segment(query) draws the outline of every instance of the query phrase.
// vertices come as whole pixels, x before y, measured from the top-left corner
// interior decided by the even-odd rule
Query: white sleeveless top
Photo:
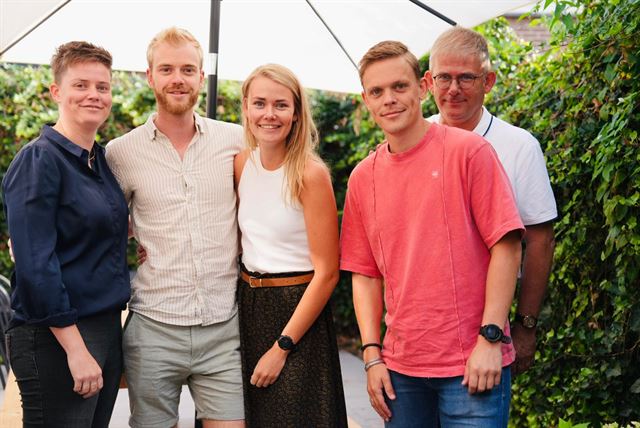
[[[238,221],[241,232],[242,260],[247,269],[252,272],[273,273],[313,270],[310,255],[302,207],[286,202],[286,180],[283,166],[273,171],[265,170],[261,164],[259,150],[255,150],[244,166],[238,188],[239,205],[238,210]]]

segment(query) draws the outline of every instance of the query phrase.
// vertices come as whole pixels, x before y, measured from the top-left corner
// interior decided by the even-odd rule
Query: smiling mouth
[[[394,116],[404,112],[406,110],[396,110],[398,111],[394,111],[383,113],[381,116],[383,117]]]
[[[260,128],[265,129],[277,129],[281,126],[279,125],[269,125],[266,124],[262,125],[258,125]]]

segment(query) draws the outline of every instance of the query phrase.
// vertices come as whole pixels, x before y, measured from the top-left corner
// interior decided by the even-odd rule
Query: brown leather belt
[[[312,273],[290,277],[272,278],[253,277],[243,271],[241,273],[241,278],[250,285],[251,288],[271,287],[292,286],[305,284],[310,282],[315,274]]]

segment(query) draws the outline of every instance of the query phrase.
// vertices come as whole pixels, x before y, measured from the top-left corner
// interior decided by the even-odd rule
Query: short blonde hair
[[[244,82],[242,86],[242,95],[243,103],[247,98],[251,84],[258,77],[264,77],[284,86],[292,92],[294,103],[294,113],[297,118],[293,123],[286,141],[286,153],[284,163],[285,173],[288,189],[287,200],[294,205],[301,203],[301,194],[304,188],[303,183],[303,177],[306,164],[309,159],[322,163],[316,151],[318,144],[318,132],[314,123],[309,103],[304,89],[293,72],[284,66],[276,64],[266,64],[255,69]],[[242,119],[247,146],[252,150],[258,148],[258,143],[249,126],[248,119],[245,114]]]
[[[361,82],[366,69],[375,62],[397,57],[403,57],[409,64],[418,80],[422,77],[419,62],[415,55],[409,51],[406,45],[398,41],[382,41],[369,49],[362,58],[359,63],[359,74]]]
[[[483,70],[487,72],[491,71],[491,66],[487,41],[482,35],[470,29],[458,26],[454,26],[443,33],[436,39],[430,52],[429,67],[432,70],[434,66],[434,62],[437,57],[441,55],[452,55],[458,57],[462,57],[475,56],[479,61]]]
[[[203,53],[201,45],[193,35],[187,30],[175,27],[170,27],[159,32],[150,42],[147,49],[147,59],[149,68],[152,68],[152,65],[154,49],[160,44],[165,42],[175,46],[185,43],[190,43],[196,48],[199,59],[199,66],[201,70],[203,66]]]

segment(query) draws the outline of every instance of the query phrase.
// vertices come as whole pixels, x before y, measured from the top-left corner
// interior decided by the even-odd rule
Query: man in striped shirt
[[[236,198],[233,186],[233,159],[242,147],[242,130],[239,126],[200,117],[194,110],[204,80],[201,46],[186,30],[170,28],[158,34],[149,44],[147,78],[157,100],[157,110],[145,124],[110,142],[107,147],[107,159],[128,201],[135,239],[145,248],[147,256],[132,283],[132,294],[123,341],[126,377],[129,387],[132,427],[174,427],[178,421],[178,405],[182,384],[188,383],[199,418],[205,427],[243,427],[244,419],[236,300],[237,248]]]

